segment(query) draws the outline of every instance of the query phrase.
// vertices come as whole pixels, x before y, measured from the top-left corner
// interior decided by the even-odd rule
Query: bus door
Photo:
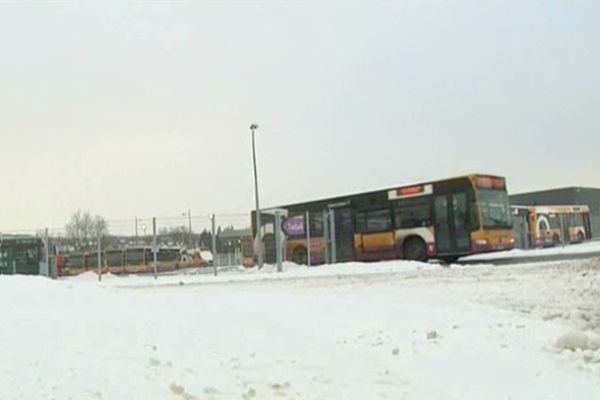
[[[468,228],[469,212],[468,196],[466,192],[457,192],[459,193],[439,194],[434,196],[435,231],[437,252],[442,255],[447,254],[455,254],[468,253],[471,249],[470,229]]]
[[[345,208],[338,208],[334,209],[335,226],[336,254],[336,260],[339,262],[345,262],[354,260],[354,223],[351,208],[347,207]]]
[[[571,222],[570,214],[560,214],[561,228],[561,236],[563,239],[563,243],[567,244],[571,242],[571,236],[570,232]]]

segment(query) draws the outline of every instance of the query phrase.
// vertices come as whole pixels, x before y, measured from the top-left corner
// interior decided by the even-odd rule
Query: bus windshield
[[[513,225],[508,196],[505,190],[489,189],[479,189],[479,203],[483,220],[482,222],[484,228],[495,229],[505,228],[506,229],[511,229]]]

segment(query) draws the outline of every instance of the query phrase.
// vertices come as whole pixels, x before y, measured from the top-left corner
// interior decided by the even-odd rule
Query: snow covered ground
[[[100,284],[90,275],[54,282],[41,278],[0,276],[0,299],[5,308],[0,316],[0,399],[428,399],[600,399],[600,260],[575,261],[494,267],[485,265],[441,267],[433,265],[403,262],[368,264],[355,263],[309,269],[288,264],[282,275],[271,269],[223,272],[219,277],[198,274],[152,277],[106,277]]]
[[[595,240],[582,243],[563,246],[535,249],[517,249],[506,251],[495,252],[464,257],[460,260],[469,261],[488,261],[509,258],[522,258],[537,257],[552,256],[571,255],[600,254],[600,240]]]

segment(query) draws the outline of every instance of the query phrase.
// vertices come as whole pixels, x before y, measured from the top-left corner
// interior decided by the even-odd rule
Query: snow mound
[[[75,281],[98,281],[98,275],[96,271],[92,271],[90,270],[74,276],[63,278],[63,279]],[[103,273],[102,276],[102,280],[118,278],[118,276],[109,272],[110,273]]]
[[[96,272],[90,271],[86,271],[86,272],[67,278],[70,280],[86,281],[87,280],[98,280],[98,276]]]
[[[58,286],[56,281],[53,281],[45,277],[28,275],[0,275],[0,298],[5,296],[9,298],[14,295],[29,295],[33,293],[50,290],[52,290]],[[9,301],[3,304],[11,304]]]
[[[600,350],[600,338],[594,335],[588,335],[582,332],[574,331],[563,335],[558,338],[556,343],[556,347],[561,350],[568,350],[572,351],[581,350]]]
[[[212,252],[204,250],[201,250],[200,252],[200,256],[202,259],[203,260],[208,262],[213,261],[213,256]]]

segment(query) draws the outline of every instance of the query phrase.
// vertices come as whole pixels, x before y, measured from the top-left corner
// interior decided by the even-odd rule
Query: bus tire
[[[419,261],[423,262],[427,261],[427,248],[426,244],[422,238],[418,237],[413,237],[406,240],[403,245],[403,258],[408,260],[415,261]]]
[[[578,235],[578,242],[580,242],[580,243],[585,241],[585,236],[583,232],[579,231],[577,237]]]
[[[292,257],[292,261],[297,264],[300,265],[307,265],[307,250],[304,246],[299,246],[294,249]]]

